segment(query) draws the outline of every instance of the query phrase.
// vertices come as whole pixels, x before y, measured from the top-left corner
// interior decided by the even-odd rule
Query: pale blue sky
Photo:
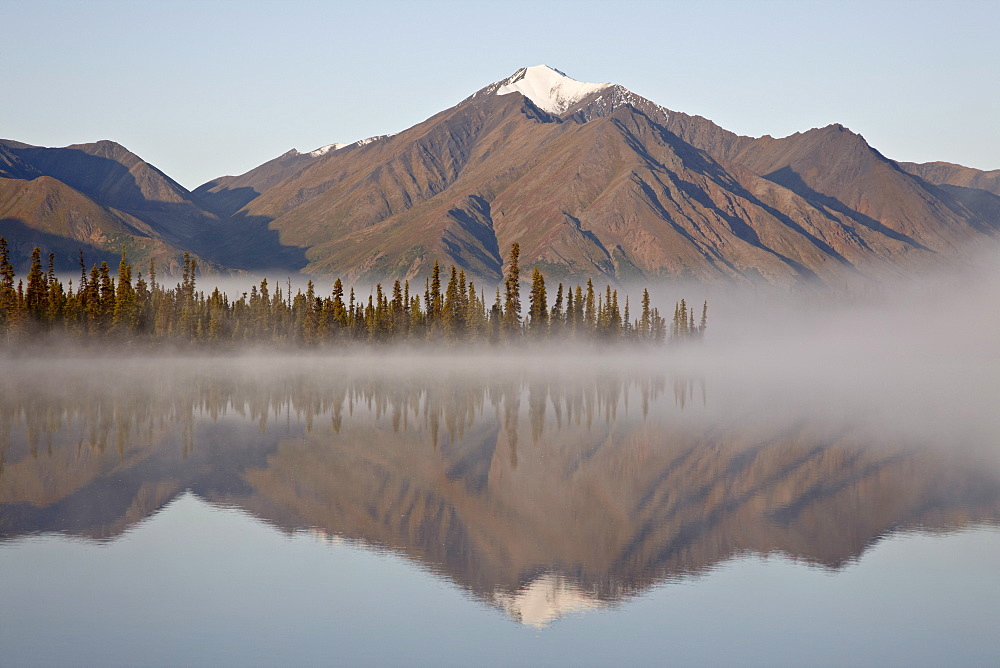
[[[670,109],[702,115],[739,134],[782,136],[835,122],[849,126],[890,158],[919,161],[944,160],[984,169],[1000,169],[1000,1],[732,2],[354,2],[90,1],[0,0],[3,40],[0,49],[0,137],[53,147],[108,138],[118,141],[189,188],[220,175],[241,173],[293,147],[301,150],[404,130],[524,65],[549,64],[582,81],[616,82]]]

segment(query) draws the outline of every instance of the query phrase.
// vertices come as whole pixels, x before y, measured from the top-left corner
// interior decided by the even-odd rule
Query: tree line
[[[623,304],[610,285],[596,291],[592,281],[571,288],[559,283],[550,305],[545,279],[537,267],[533,269],[526,317],[522,317],[519,244],[512,244],[502,289],[498,286],[491,302],[454,264],[445,272],[437,260],[420,294],[406,281],[396,280],[388,292],[379,283],[365,299],[337,278],[329,295],[319,296],[311,279],[305,292],[269,286],[266,278],[233,301],[216,287],[210,294],[196,289],[197,260],[185,253],[181,281],[172,288],[157,281],[155,264],[150,260],[147,276],[133,270],[124,251],[115,277],[105,261],[87,271],[81,250],[79,282],[64,285],[54,272],[54,254],[48,255],[48,272],[42,270],[41,249],[35,247],[26,279],[17,280],[4,237],[0,237],[0,330],[10,342],[45,332],[58,332],[82,339],[157,340],[208,342],[285,342],[313,345],[329,342],[477,342],[501,344],[527,340],[566,340],[653,343],[701,338],[706,327],[707,302],[703,307],[700,323],[695,325],[693,312],[683,300],[677,304],[671,327],[652,304],[646,289],[634,319],[627,295]]]

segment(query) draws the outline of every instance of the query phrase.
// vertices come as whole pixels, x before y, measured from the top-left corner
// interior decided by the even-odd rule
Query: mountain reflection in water
[[[779,553],[826,568],[841,569],[886,534],[903,529],[950,530],[1000,519],[1000,474],[964,443],[925,443],[893,434],[876,435],[864,425],[792,412],[714,409],[711,382],[655,370],[648,364],[602,364],[570,372],[536,364],[499,364],[471,371],[433,359],[407,369],[369,368],[356,360],[195,360],[69,363],[65,361],[12,363],[0,386],[0,539],[58,531],[100,540],[113,539],[188,491],[213,504],[241,508],[286,532],[309,531],[325,539],[354,542],[407,555],[524,623],[540,627],[568,612],[609,605],[664,581],[696,575],[740,553]]]

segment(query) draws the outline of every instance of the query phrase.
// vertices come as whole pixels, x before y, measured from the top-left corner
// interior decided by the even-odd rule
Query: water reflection
[[[407,555],[526,624],[543,626],[564,613],[609,605],[663,581],[698,574],[740,553],[780,553],[828,568],[841,568],[885,534],[902,529],[949,530],[1000,519],[1000,474],[962,443],[926,443],[889,434],[877,438],[863,425],[776,411],[717,409],[705,379],[610,363],[561,373],[541,365],[497,365],[485,372],[430,362],[406,371],[345,360],[288,360],[273,363],[208,360],[72,365],[58,362],[13,364],[0,386],[0,540],[40,532],[62,532],[102,540],[113,539],[187,491],[215,504],[239,507],[287,532],[309,531],[325,540],[354,542]]]

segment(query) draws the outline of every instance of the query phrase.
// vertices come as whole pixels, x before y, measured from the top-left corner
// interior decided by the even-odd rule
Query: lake
[[[1000,658],[1000,448],[997,441],[997,375],[974,360],[880,368],[870,359],[856,375],[836,362],[797,360],[781,369],[756,359],[648,350],[621,356],[599,350],[450,355],[382,350],[307,355],[8,357],[0,385],[0,664],[31,665],[996,665]]]

